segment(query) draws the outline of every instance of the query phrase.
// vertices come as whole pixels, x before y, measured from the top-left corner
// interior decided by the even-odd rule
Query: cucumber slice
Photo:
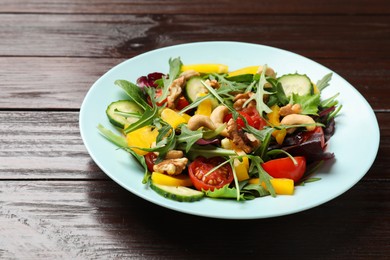
[[[134,102],[133,101],[125,100],[121,100],[113,102],[106,108],[106,113],[110,122],[114,125],[123,129],[126,124],[131,124],[137,121],[140,118],[134,117],[127,117],[117,114],[116,111],[118,111],[128,113],[137,113],[141,114],[143,113],[143,109]]]
[[[290,98],[293,93],[303,96],[304,95],[313,94],[313,86],[311,81],[307,75],[295,74],[288,74],[280,77],[278,80],[282,85],[284,91],[287,98]]]
[[[203,198],[204,194],[203,192],[186,187],[182,186],[172,186],[162,185],[151,182],[150,187],[159,194],[164,197],[173,200],[181,202],[190,202],[197,201]]]
[[[201,82],[203,79],[200,77],[191,77],[187,82],[184,90],[184,94],[187,100],[191,103],[195,101],[199,96],[199,94],[203,93],[205,92],[205,88],[203,84]]]

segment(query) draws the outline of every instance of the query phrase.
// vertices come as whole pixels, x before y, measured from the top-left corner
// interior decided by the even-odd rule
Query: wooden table
[[[317,259],[389,259],[390,255],[390,187],[390,101],[390,0],[326,1],[254,1],[203,0],[191,1],[123,1],[83,0],[53,1],[2,0],[0,6],[0,257],[4,259],[109,259],[113,258],[188,259],[240,257],[286,259],[292,258]],[[190,42],[211,40],[240,41],[268,45],[292,51],[314,60],[334,70],[352,84],[368,101],[374,110],[380,125],[381,141],[377,157],[371,169],[358,184],[341,196],[323,205],[300,213],[276,218],[240,221],[212,219],[188,215],[154,205],[128,192],[112,181],[96,166],[85,149],[79,133],[78,121],[81,102],[92,83],[113,66],[136,55],[161,47]],[[364,149],[357,140],[355,149]]]

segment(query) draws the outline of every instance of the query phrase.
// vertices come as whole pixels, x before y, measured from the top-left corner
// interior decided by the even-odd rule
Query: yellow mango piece
[[[274,189],[276,194],[281,195],[293,195],[294,193],[294,182],[292,179],[282,178],[274,178],[270,180],[271,184],[272,185]],[[254,184],[259,184],[259,178],[254,178],[249,180],[249,183]],[[264,182],[260,184],[265,188],[266,188],[265,184]]]
[[[182,124],[187,122],[185,118],[181,115],[172,109],[166,108],[161,112],[161,119],[170,125],[175,129],[176,129],[178,125]]]
[[[229,71],[228,77],[236,76],[240,75],[249,74],[256,74],[260,66],[258,65],[256,66],[250,66],[246,67],[230,72]]]
[[[129,146],[133,147],[146,148],[150,148],[153,143],[156,142],[157,137],[158,133],[158,130],[153,128],[149,126],[145,126],[141,128],[127,134],[126,137],[127,142]],[[149,152],[145,151],[135,148],[131,148],[134,152],[140,155],[144,155],[148,153]]]
[[[151,176],[153,183],[162,185],[173,186],[184,186],[188,187],[193,186],[193,185],[189,176],[184,174],[181,174],[173,176],[157,172],[153,172]]]
[[[247,157],[243,157],[241,161],[237,159],[234,159],[234,167],[235,171],[238,181],[249,179],[249,173],[248,175],[249,165],[249,160]]]
[[[228,71],[228,66],[223,64],[190,64],[188,65],[182,65],[181,70],[182,71],[194,70],[200,73],[206,73],[204,74],[213,73],[227,73]]]

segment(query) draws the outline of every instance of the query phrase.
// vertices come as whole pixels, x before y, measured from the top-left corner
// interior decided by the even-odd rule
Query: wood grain
[[[356,259],[387,259],[390,249],[387,238],[390,234],[388,227],[389,216],[383,213],[390,211],[389,201],[376,199],[389,197],[390,191],[388,182],[361,182],[342,196],[316,208],[292,215],[277,218],[242,221],[220,220],[187,215],[166,209],[142,200],[109,181],[1,181],[0,186],[1,193],[0,202],[0,232],[7,237],[7,245],[0,254],[13,258],[29,257],[34,258],[45,256],[88,259],[129,258],[133,257],[152,259],[189,259],[209,258],[213,256],[220,258],[263,256],[277,259],[300,255],[304,259],[350,259],[351,254]],[[210,239],[204,238],[211,235]]]
[[[331,16],[319,15],[310,17],[290,15],[286,16],[276,15],[272,16],[254,15],[250,19],[245,15],[214,16],[200,15],[47,15],[21,14],[0,14],[0,39],[0,56],[36,56],[113,57],[128,58],[153,49],[188,42],[219,40],[239,41],[264,44],[289,50],[311,58],[332,58],[362,60],[383,59],[388,60],[390,56],[389,48],[390,38],[383,36],[388,35],[390,19],[386,16],[355,16],[335,15]]]
[[[60,109],[73,110],[78,110],[87,92],[95,81],[111,68],[125,60],[118,58],[78,58],[44,57],[0,57],[0,86],[1,92],[0,109],[45,109],[56,110]],[[328,59],[314,59],[320,63],[334,71],[351,83],[367,100],[375,110],[390,111],[390,92],[386,90],[390,81],[390,63],[386,60],[374,60],[370,61],[360,60]],[[137,77],[142,75],[134,75]]]
[[[27,1],[29,0],[3,0],[0,8],[0,12],[24,13],[26,12],[43,13],[104,13],[149,14],[157,14],[161,13],[170,14],[257,14],[263,14],[267,15],[274,14],[334,14],[389,14],[389,10],[382,7],[386,5],[386,0],[359,0],[353,1],[321,0],[317,1],[303,0],[298,0],[288,4],[282,0],[264,1],[250,0],[241,2],[226,0],[215,0],[211,2],[206,0],[189,1],[171,0],[150,1],[146,0],[132,0],[128,1],[114,0],[109,2],[102,0],[70,0],[65,2],[58,0],[51,1],[43,0]]]
[[[79,133],[78,122],[79,113],[75,112],[53,112],[37,111],[33,112],[21,111],[23,112],[14,111],[12,112],[0,112],[0,179],[107,179],[107,178],[95,164],[88,154],[83,144]],[[382,140],[376,161],[364,179],[371,180],[390,180],[390,170],[387,159],[390,155],[390,113],[376,113],[381,126],[381,136]]]

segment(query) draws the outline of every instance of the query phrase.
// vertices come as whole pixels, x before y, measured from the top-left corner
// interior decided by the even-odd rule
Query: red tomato
[[[253,126],[254,124],[252,118],[246,113],[242,111],[239,111],[240,115],[242,115],[246,120],[249,125]],[[238,129],[245,127],[245,124],[244,120],[240,117],[238,117],[236,123],[237,121],[237,125]],[[224,118],[223,122],[227,122],[234,116],[230,113],[228,113]]]
[[[221,188],[224,186],[231,183],[233,180],[233,173],[230,164],[225,164],[216,170],[205,176],[210,170],[219,165],[225,161],[222,157],[213,157],[207,159],[203,157],[198,157],[189,165],[188,170],[189,175],[193,184],[197,190],[212,190]]]
[[[189,103],[185,97],[183,96],[181,96],[177,101],[176,105],[176,109],[178,110],[182,110],[184,108],[189,105]]]
[[[299,156],[298,157],[294,157],[297,162],[296,166],[291,159],[289,157],[271,160],[262,164],[263,169],[271,176],[275,178],[286,178],[294,180],[294,182],[298,182],[302,177],[306,170],[306,161],[305,157]]]
[[[153,167],[155,163],[157,156],[155,153],[151,152],[148,153],[144,156],[145,158],[146,163],[149,171],[152,172],[153,172]]]
[[[264,128],[265,127],[267,123],[266,122],[260,115],[256,109],[257,108],[251,107],[245,107],[247,108],[243,108],[241,111],[237,111],[243,116],[244,116],[247,121],[248,124],[253,127],[260,130]],[[238,119],[237,117],[237,124],[239,128],[239,129],[246,126],[243,120],[239,117]],[[229,114],[224,117],[224,122],[228,122],[232,117],[232,114]]]
[[[243,108],[242,112],[247,113],[245,114],[249,115],[253,122],[253,125],[250,126],[253,126],[255,128],[260,130],[264,128],[267,124],[265,120],[261,117],[259,113],[255,107],[245,107],[247,108]]]

